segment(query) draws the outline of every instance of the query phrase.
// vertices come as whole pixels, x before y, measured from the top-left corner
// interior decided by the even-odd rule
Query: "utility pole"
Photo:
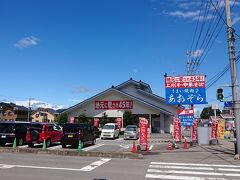
[[[235,120],[236,139],[237,147],[237,154],[240,154],[240,126],[239,107],[239,103],[238,88],[237,71],[235,55],[234,46],[234,37],[232,25],[231,21],[230,8],[229,4],[229,0],[225,0],[225,9],[226,13],[227,29],[228,47],[229,54],[230,68],[231,72],[232,92],[233,112],[234,112]]]

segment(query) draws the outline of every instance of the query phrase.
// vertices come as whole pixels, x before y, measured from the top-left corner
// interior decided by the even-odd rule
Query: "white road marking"
[[[51,150],[58,149],[62,148],[62,145],[56,145],[58,146],[54,146],[47,148],[47,149]]]
[[[234,176],[239,177],[240,175],[240,174],[232,174],[224,173],[208,172],[192,171],[184,171],[168,170],[164,171],[155,169],[148,169],[147,173],[148,172],[155,173],[166,173],[170,174],[168,173],[175,174],[173,173],[178,174],[186,174],[201,175],[217,176]]]
[[[145,178],[146,176],[146,178],[161,179],[167,179],[182,180],[227,180],[224,178],[210,178],[198,177],[182,176],[165,175],[151,174],[146,174]]]
[[[220,178],[223,177],[235,177],[239,178],[240,176],[240,171],[239,166],[235,165],[211,164],[204,164],[182,163],[178,163],[156,162],[151,162],[148,169],[145,177],[148,178],[158,179],[162,179],[189,180],[225,180],[225,178]],[[219,176],[217,177],[212,177],[214,176]],[[208,176],[213,176],[211,177],[207,177]],[[200,177],[197,176],[199,175]]]
[[[112,159],[101,159],[101,160],[91,163],[91,164],[80,169],[70,168],[51,167],[43,166],[35,166],[19,165],[14,165],[0,164],[0,169],[9,168],[24,168],[39,169],[56,170],[74,171],[91,171],[96,168],[105,163],[111,160]]]
[[[88,151],[99,147],[105,145],[103,144],[96,144],[96,145],[85,148],[81,149],[84,151]]]
[[[184,169],[199,170],[208,170],[213,171],[214,169],[215,168],[205,167],[190,167],[178,166],[174,166],[160,165],[151,165],[148,167],[153,168],[163,168],[167,169],[165,168],[170,169]]]
[[[104,159],[104,158],[100,160],[90,164],[91,165],[86,166],[82,168],[81,167],[81,171],[90,171],[94,169],[107,162],[111,160],[112,159]]]
[[[29,146],[27,145],[21,145],[23,146],[18,146],[18,148],[27,148]]]
[[[218,168],[219,171],[227,171],[240,172],[240,169],[236,169],[222,168]]]
[[[240,168],[240,166],[234,165],[223,165],[209,164],[198,164],[184,163],[172,163],[158,162],[151,162],[151,164],[164,165],[176,165],[191,166],[196,166],[211,167],[229,167],[236,168]]]
[[[128,145],[126,146],[121,145],[119,146],[125,149],[128,149],[130,147]]]
[[[123,140],[123,138],[119,138],[114,141],[119,141]]]

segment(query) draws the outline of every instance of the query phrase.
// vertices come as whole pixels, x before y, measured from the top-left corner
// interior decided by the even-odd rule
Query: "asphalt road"
[[[158,153],[153,151],[146,154],[142,160],[122,159],[115,159],[96,157],[77,157],[40,154],[2,153],[0,155],[0,179],[7,180],[41,180],[45,179],[52,180],[65,180],[69,179],[74,180],[92,180],[96,179],[119,180],[128,179],[132,180],[151,179],[180,179],[203,180],[211,180],[240,179],[240,161],[233,160],[233,156],[232,152],[219,146],[205,146],[201,147],[197,146],[185,151],[169,151]]]

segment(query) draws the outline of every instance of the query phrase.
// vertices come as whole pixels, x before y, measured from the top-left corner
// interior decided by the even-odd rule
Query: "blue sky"
[[[193,39],[200,8],[200,1],[186,0],[89,0],[82,1],[70,0],[21,0],[1,0],[0,5],[0,36],[1,82],[0,101],[15,102],[19,104],[26,104],[28,97],[32,98],[32,103],[46,104],[55,108],[66,107],[73,105],[80,101],[90,97],[112,86],[117,85],[132,78],[137,81],[141,80],[149,84],[155,94],[165,97],[164,74],[173,75],[186,75],[186,53],[190,48]],[[225,67],[229,62],[228,58],[226,38],[226,27],[225,25],[196,73],[207,75],[209,79]],[[209,104],[216,102],[216,88],[222,85],[230,83],[230,76],[228,72],[223,78],[206,91]],[[232,20],[237,33],[239,34],[239,10],[240,4],[237,0],[232,10]],[[229,95],[230,89],[226,88],[225,94]],[[212,16],[210,11],[209,18],[206,22],[210,22]],[[201,53],[205,49],[193,49]],[[217,0],[212,0],[215,4]],[[199,24],[203,23],[200,19]]]

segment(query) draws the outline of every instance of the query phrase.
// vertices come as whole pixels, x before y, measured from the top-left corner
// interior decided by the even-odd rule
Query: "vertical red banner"
[[[139,141],[140,145],[142,145],[146,146],[146,151],[148,147],[148,120],[145,118],[141,118],[140,116],[140,136]]]
[[[177,142],[181,141],[181,129],[180,120],[179,119],[174,117],[174,140]]]
[[[119,129],[121,130],[122,126],[122,118],[120,117],[119,116],[116,120],[117,124]]]
[[[98,128],[99,126],[99,118],[94,118],[94,127]]]
[[[197,131],[198,121],[196,118],[193,123],[192,130],[192,142],[196,142],[197,140]]]
[[[70,123],[74,123],[74,117],[70,117]]]
[[[217,138],[217,133],[218,125],[218,121],[216,120],[212,120],[211,133],[211,138],[212,140],[216,140]]]

